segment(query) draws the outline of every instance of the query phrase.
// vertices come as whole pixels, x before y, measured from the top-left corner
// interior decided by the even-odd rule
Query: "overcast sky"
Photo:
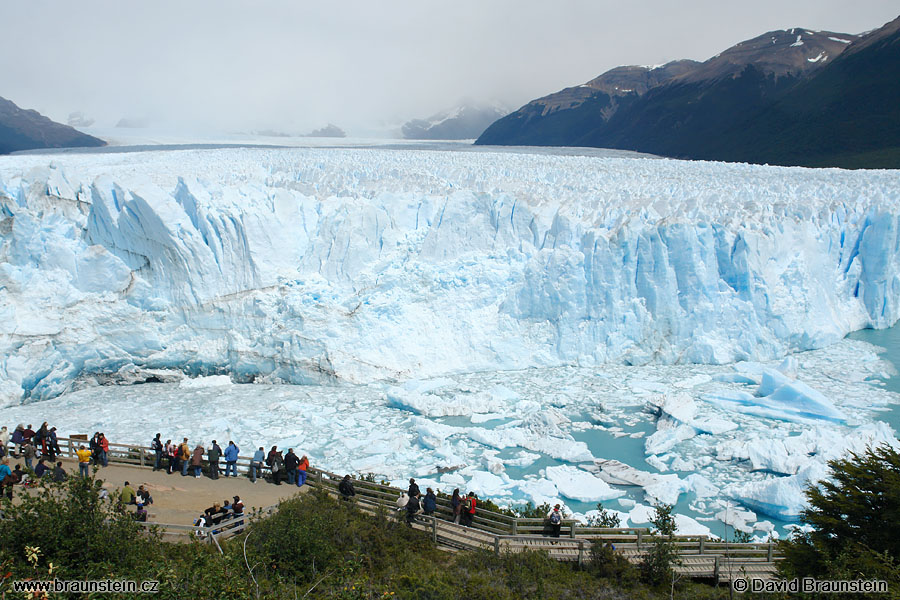
[[[593,0],[460,0],[440,2],[426,0],[313,2],[306,0],[191,0],[99,1],[1,0],[0,5],[0,96],[64,122],[71,111],[82,110],[100,125],[114,125],[121,117],[148,117],[160,125],[231,131],[269,128],[302,133],[332,122],[358,135],[451,107],[465,97],[486,102],[496,100],[515,108],[536,97],[586,81],[615,66],[626,64],[658,64],[681,58],[704,60],[736,43],[770,30],[800,27],[854,34],[876,28],[900,15],[898,0],[681,0]]]

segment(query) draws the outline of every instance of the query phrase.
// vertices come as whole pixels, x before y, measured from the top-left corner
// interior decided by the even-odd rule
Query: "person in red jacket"
[[[100,455],[100,461],[103,467],[108,466],[108,461],[109,445],[108,440],[103,433],[99,433]]]
[[[473,492],[469,492],[465,500],[462,517],[462,525],[467,526],[471,526],[476,513],[477,497]]]

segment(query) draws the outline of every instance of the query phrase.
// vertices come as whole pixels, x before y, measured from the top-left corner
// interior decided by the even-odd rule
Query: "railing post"
[[[575,533],[576,526],[576,522],[574,521],[573,520],[570,526],[570,538],[574,539],[576,536],[576,531]]]
[[[512,521],[512,534],[517,536],[518,532],[518,518],[514,518]]]
[[[437,531],[437,518],[434,516],[432,516],[432,528],[433,540],[436,544],[438,540]]]
[[[139,448],[140,464],[141,468],[145,466],[144,450],[143,448]]]
[[[494,549],[497,556],[501,555],[500,554],[500,539],[498,535],[494,535]]]
[[[717,584],[718,584],[720,572],[719,565],[719,556],[716,556],[714,560],[714,579],[715,579]]]
[[[637,549],[640,550],[641,548],[642,543],[643,531],[638,529],[637,534]]]
[[[703,555],[704,551],[705,543],[705,538],[700,538],[699,547],[699,554]]]
[[[579,540],[578,564],[580,567],[583,566],[584,560],[584,540]]]
[[[767,554],[767,561],[772,563],[773,559],[773,545],[771,541],[770,541],[768,545]]]

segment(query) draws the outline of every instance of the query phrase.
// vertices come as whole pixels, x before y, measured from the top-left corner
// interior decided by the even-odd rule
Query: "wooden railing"
[[[580,526],[576,520],[564,520],[562,524],[563,537],[555,538],[546,535],[546,520],[541,518],[519,518],[478,507],[472,526],[455,525],[449,498],[439,496],[434,516],[418,515],[413,526],[431,533],[433,540],[438,544],[461,549],[485,548],[496,552],[535,549],[545,550],[557,560],[584,562],[594,542],[608,543],[632,562],[639,562],[656,538],[648,528],[600,528]],[[707,577],[725,581],[749,574],[758,577],[775,576],[775,562],[781,558],[774,543],[729,543],[709,540],[704,536],[675,536],[674,541],[683,564],[676,567],[676,571],[692,577]],[[405,516],[405,510],[398,511],[396,501],[402,490],[364,479],[353,479],[356,495],[352,502],[365,512],[389,516],[395,514]],[[220,540],[241,533],[258,513],[243,516],[241,525],[227,522],[203,528],[192,526],[149,522],[147,526],[157,526],[164,535],[183,536],[193,534],[219,547]],[[151,468],[155,462],[155,452],[148,447],[131,444],[109,443],[108,462]],[[330,494],[338,496],[337,488],[342,476],[310,466],[306,483],[312,487],[324,489]],[[88,445],[87,441],[69,438],[59,438],[61,456],[73,457],[80,444]],[[239,456],[236,465],[239,472],[245,474],[249,472],[251,457]],[[262,517],[273,513],[278,506],[270,506],[262,511]],[[224,461],[220,461],[220,469],[224,469]],[[264,464],[261,470],[269,471]]]

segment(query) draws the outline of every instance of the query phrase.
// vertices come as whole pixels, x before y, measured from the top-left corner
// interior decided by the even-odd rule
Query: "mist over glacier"
[[[775,359],[792,352],[825,347],[857,328],[890,326],[898,319],[900,182],[895,172],[792,169],[663,160],[404,150],[309,148],[148,152],[128,154],[9,157],[0,164],[0,389],[5,405],[54,397],[90,382],[142,380],[148,369],[177,369],[192,374],[226,373],[236,381],[371,383],[458,373],[572,365],[710,363]]]

